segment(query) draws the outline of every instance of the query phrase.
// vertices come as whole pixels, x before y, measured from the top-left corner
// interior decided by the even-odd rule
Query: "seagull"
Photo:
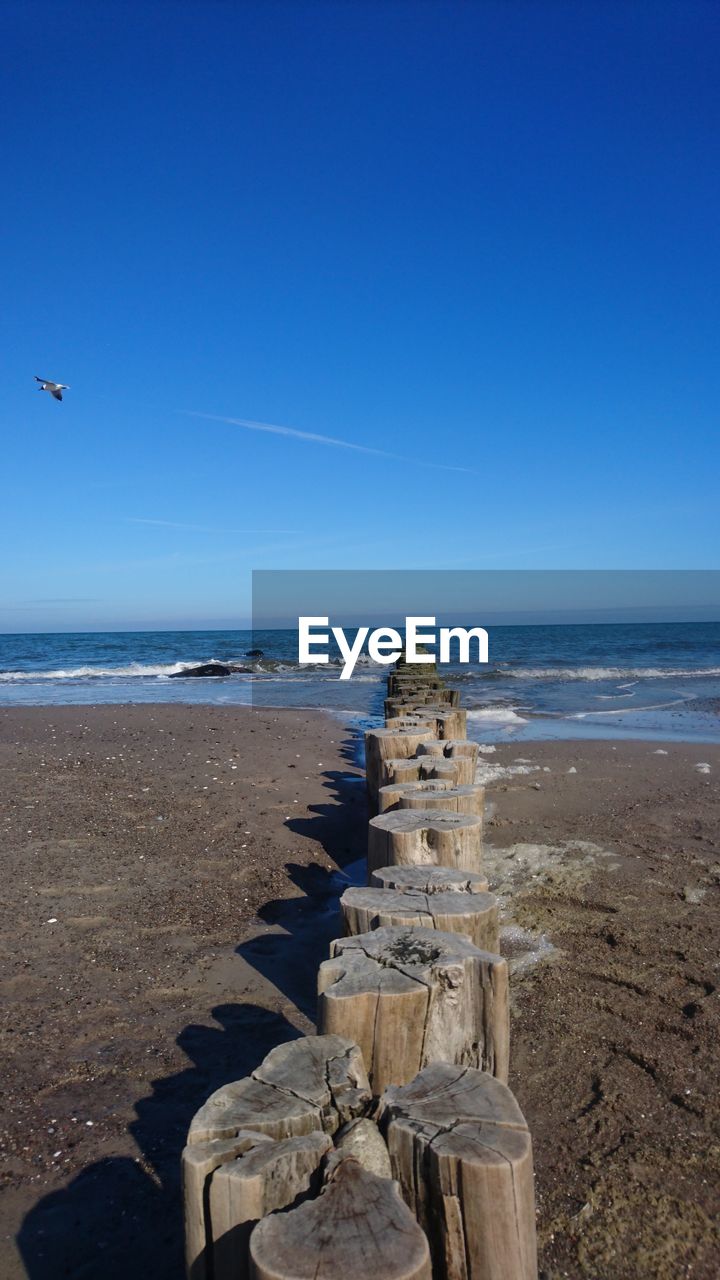
[[[62,401],[62,391],[70,388],[65,384],[61,384],[45,379],[39,377],[35,374],[35,379],[40,385],[39,389],[42,391],[48,391],[57,401]]]

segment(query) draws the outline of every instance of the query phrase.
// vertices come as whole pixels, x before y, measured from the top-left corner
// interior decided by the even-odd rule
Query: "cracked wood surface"
[[[346,935],[359,935],[384,926],[416,926],[464,935],[480,949],[494,953],[499,952],[498,902],[491,893],[460,893],[451,891],[428,893],[416,889],[390,890],[386,888],[352,887],[342,895],[340,903]]]
[[[262,1143],[245,1154],[217,1168],[210,1180],[207,1200],[209,1234],[212,1241],[212,1280],[247,1280],[249,1273],[249,1243],[251,1231],[257,1222],[272,1212],[293,1205],[318,1193],[322,1180],[321,1163],[333,1146],[331,1138],[325,1133],[313,1133],[302,1137]]]
[[[414,757],[422,743],[435,735],[431,731],[414,728],[402,730],[374,729],[365,733],[365,759],[366,779],[370,811],[376,813],[377,791],[383,779],[383,761],[387,759],[397,759]]]
[[[368,831],[368,876],[377,868],[387,866],[437,865],[476,872],[482,872],[482,817],[472,814],[461,814],[443,810],[407,809],[377,815],[370,820]]]
[[[387,759],[382,762],[380,782],[382,787],[394,785],[398,786],[419,781],[432,780],[442,781],[449,785],[465,784],[471,782],[464,765],[470,763],[459,759],[453,760],[441,755],[432,755],[428,753],[405,759]]]
[[[372,887],[393,890],[414,890],[424,893],[458,892],[475,894],[486,892],[488,888],[488,882],[483,874],[457,869],[425,865],[423,866],[402,867],[392,866],[376,868],[371,874],[370,883]]]
[[[428,1240],[402,1198],[396,1183],[367,1171],[352,1157],[343,1157],[335,1164],[319,1197],[285,1213],[268,1216],[255,1227],[250,1238],[251,1280],[432,1280]]]
[[[444,1062],[427,1067],[408,1086],[388,1088],[380,1103],[378,1121],[388,1143],[394,1175],[400,1183],[404,1197],[428,1235],[433,1256],[435,1280],[537,1280],[532,1149],[530,1135],[523,1116],[510,1090],[496,1078],[473,1068],[459,1069]]]
[[[461,785],[440,776],[401,784],[395,783],[379,788],[378,803],[380,813],[400,809],[436,809],[476,815],[482,817],[484,810],[484,788],[471,785]],[[435,770],[441,774],[444,766],[449,764],[451,771],[456,772],[456,761],[437,761]]]
[[[330,959],[319,966],[319,1030],[352,1037],[360,1047],[374,1094],[379,1095],[387,1085],[409,1082],[423,1066],[438,1060],[483,1067],[503,1080],[507,1078],[509,1046],[508,980],[507,962],[500,956],[478,949],[463,935],[424,928],[395,926],[332,942]]]
[[[263,1143],[333,1134],[342,1125],[367,1112],[372,1097],[361,1053],[356,1044],[339,1036],[310,1036],[276,1046],[251,1076],[228,1084],[213,1093],[192,1120],[182,1160],[187,1267],[190,1280],[204,1280],[209,1273],[208,1249],[213,1237],[208,1198],[216,1170]],[[312,1152],[317,1145],[314,1138],[301,1149]]]

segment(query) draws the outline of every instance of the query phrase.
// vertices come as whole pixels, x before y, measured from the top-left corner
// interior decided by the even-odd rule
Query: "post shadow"
[[[180,1280],[184,1273],[182,1208],[180,1190],[180,1160],[191,1118],[214,1090],[253,1071],[274,1046],[298,1037],[300,1033],[283,1015],[252,1004],[222,1004],[211,1011],[219,1027],[188,1024],[175,1041],[194,1063],[188,1069],[152,1082],[152,1093],[135,1104],[136,1118],[128,1127],[142,1153],[139,1161],[123,1155],[100,1160],[83,1169],[66,1187],[43,1197],[25,1216],[16,1240],[29,1280],[126,1280],[129,1273],[141,1280]]]
[[[98,1160],[81,1171],[65,1188],[42,1197],[24,1218],[16,1240],[29,1280],[127,1280],[128,1270],[141,1280],[180,1280],[184,1273],[180,1160],[191,1118],[214,1090],[253,1071],[272,1048],[301,1034],[283,1015],[253,1004],[224,1004],[211,1010],[220,1027],[188,1024],[175,1041],[194,1063],[188,1069],[152,1082],[152,1093],[135,1104],[136,1118],[128,1127],[141,1152],[140,1160],[122,1156]],[[291,880],[303,891],[304,897],[269,901],[258,913],[262,920],[285,928],[287,935],[271,935],[243,942],[235,949],[313,1021],[316,1015],[316,980],[318,964],[328,956],[329,942],[338,935],[339,896],[364,870],[367,834],[364,774],[328,770],[324,782],[334,799],[311,808],[312,817],[287,820],[287,828],[318,842],[340,870],[328,870],[317,865],[286,864]],[[344,760],[356,771],[362,756],[362,733],[355,729],[339,749]]]
[[[266,904],[256,913],[266,924],[279,927],[285,932],[260,935],[239,944],[235,951],[279,990],[312,1022],[316,1020],[318,966],[328,957],[330,942],[342,932],[339,900],[346,887],[365,881],[367,843],[367,806],[364,773],[329,770],[323,774],[323,784],[333,796],[329,803],[310,806],[310,817],[290,818],[284,823],[288,829],[321,845],[326,855],[335,862],[336,868],[288,863],[286,868],[291,880],[304,892],[302,897],[276,899]],[[341,748],[353,762],[358,757],[355,735]]]

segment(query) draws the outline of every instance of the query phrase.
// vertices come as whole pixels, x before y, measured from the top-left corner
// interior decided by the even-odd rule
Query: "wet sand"
[[[352,738],[336,719],[316,713],[208,707],[17,708],[0,716],[0,870],[3,904],[3,1181],[0,1266],[2,1279],[125,1278],[130,1254],[136,1274],[178,1280],[182,1275],[178,1161],[190,1117],[212,1089],[251,1070],[274,1044],[312,1029],[316,967],[336,929],[336,898],[366,844],[364,796]],[[505,940],[513,965],[512,1083],[530,1123],[535,1144],[541,1269],[543,1277],[715,1277],[720,1271],[720,1240],[712,1219],[718,1208],[717,993],[720,747],[667,744],[523,743],[484,756],[486,763],[523,770],[489,783],[488,867],[507,914]]]

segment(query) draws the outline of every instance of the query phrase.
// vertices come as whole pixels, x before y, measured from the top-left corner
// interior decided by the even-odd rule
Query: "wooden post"
[[[411,705],[420,705],[425,704],[444,705],[449,708],[459,706],[459,690],[436,688],[424,688],[419,685],[402,692],[387,696],[384,701],[384,716],[395,716],[403,713],[403,709]]]
[[[381,814],[392,808],[430,809],[439,809],[461,813],[475,814],[482,817],[484,810],[484,788],[472,786],[449,785],[445,780],[435,778],[405,784],[401,786],[392,786],[381,788],[377,794]],[[456,762],[450,761],[451,766]]]
[[[479,752],[477,743],[466,739],[450,739],[445,741],[435,740],[429,740],[418,747],[417,754],[421,757],[428,755],[437,757],[441,755],[447,760],[451,760],[457,769],[458,783],[462,785],[474,785]]]
[[[419,730],[415,728],[411,730],[397,731],[383,729],[371,730],[365,733],[365,761],[368,795],[371,812],[376,812],[376,800],[378,788],[381,784],[383,761],[387,759],[409,758],[415,755],[419,746],[433,736],[426,730]]]
[[[413,890],[426,894],[452,892],[476,894],[486,892],[489,884],[483,875],[468,871],[425,865],[408,867],[390,866],[375,869],[370,876],[371,887],[402,891]]]
[[[491,893],[461,893],[450,891],[427,894],[416,890],[391,890],[369,887],[352,887],[344,892],[340,901],[346,935],[352,936],[366,933],[381,927],[404,926],[409,928],[415,926],[465,935],[478,949],[497,954],[499,949],[498,901]]]
[[[426,794],[422,789],[429,786],[433,795],[443,793],[454,786],[454,782],[442,779],[433,779],[435,780],[394,781],[379,788],[377,797],[379,813],[383,813],[400,807],[400,798],[403,793],[410,793],[410,789],[420,790],[420,794]],[[447,806],[452,809],[452,805]]]
[[[339,1125],[364,1112],[368,1099],[368,1082],[361,1054],[356,1044],[338,1037],[309,1036],[283,1044],[272,1050],[251,1076],[224,1086],[211,1095],[192,1120],[188,1136],[188,1144],[233,1138],[240,1129],[266,1134],[276,1140],[303,1135],[313,1131],[324,1131],[332,1134]]]
[[[240,1130],[230,1139],[195,1143],[184,1148],[181,1159],[181,1170],[185,1235],[185,1257],[188,1280],[205,1280],[211,1269],[211,1236],[208,1229],[207,1200],[207,1191],[211,1177],[217,1168],[261,1144],[269,1144],[273,1141],[266,1135]]]
[[[381,786],[396,784],[401,785],[412,782],[426,780],[444,781],[451,785],[459,785],[460,766],[464,761],[446,759],[440,756],[429,756],[425,755],[401,760],[390,759],[382,762],[381,771]]]
[[[436,729],[438,737],[443,740],[458,739],[465,739],[467,728],[467,715],[466,710],[460,707],[450,707],[446,704],[439,705],[429,704],[416,704],[406,710],[405,715],[417,714],[425,720],[432,722]]]
[[[277,1142],[269,1141],[216,1170],[211,1179],[209,1190],[209,1218],[213,1257],[212,1280],[249,1280],[249,1243],[251,1231],[258,1221],[270,1213],[318,1195],[321,1183],[321,1161],[334,1147],[328,1134],[312,1133],[305,1136]]]
[[[204,1280],[209,1271],[207,1243],[213,1239],[208,1207],[210,1183],[216,1169],[265,1142],[305,1137],[313,1133],[333,1135],[339,1127],[367,1112],[371,1099],[370,1085],[358,1045],[338,1036],[310,1036],[282,1044],[273,1050],[251,1076],[227,1085],[214,1092],[193,1118],[182,1158],[188,1273],[192,1280]]]
[[[422,730],[425,736],[430,736],[436,732],[436,718],[423,716],[415,711],[408,710],[406,714],[396,717],[386,719],[385,726],[387,730],[396,732],[406,730],[415,731]]]
[[[459,767],[464,762],[446,759],[442,756],[420,756],[419,780],[433,780],[451,782],[453,786],[462,784],[463,770]]]
[[[345,1156],[330,1165],[325,1186],[320,1196],[291,1210],[266,1217],[253,1230],[250,1240],[251,1280],[369,1280],[432,1280],[428,1242],[412,1213],[403,1202],[396,1183],[367,1171],[352,1156]]]
[[[387,1141],[395,1177],[399,1180],[405,1200],[427,1232],[433,1257],[434,1276],[472,1280],[537,1280],[537,1262],[531,1137],[523,1116],[510,1090],[497,1079],[473,1068],[461,1070],[445,1062],[426,1067],[410,1085],[388,1089],[381,1100],[379,1122]]]
[[[381,787],[394,783],[401,784],[418,780],[420,775],[420,757],[412,757],[405,759],[387,759],[382,762]]]
[[[331,958],[321,964],[318,976],[319,1003],[317,1024],[321,1032],[354,1037],[362,1052],[374,1094],[379,1094],[390,1083],[408,1083],[425,1064],[440,1060],[481,1067],[507,1080],[509,1041],[508,986],[507,964],[502,957],[480,950],[462,935],[422,928],[386,927],[362,935],[335,940],[331,945]]]
[[[479,816],[434,810],[400,810],[375,816],[369,821],[368,874],[372,873],[376,868],[391,865],[406,866],[430,864],[477,872],[482,872],[482,820]]]

